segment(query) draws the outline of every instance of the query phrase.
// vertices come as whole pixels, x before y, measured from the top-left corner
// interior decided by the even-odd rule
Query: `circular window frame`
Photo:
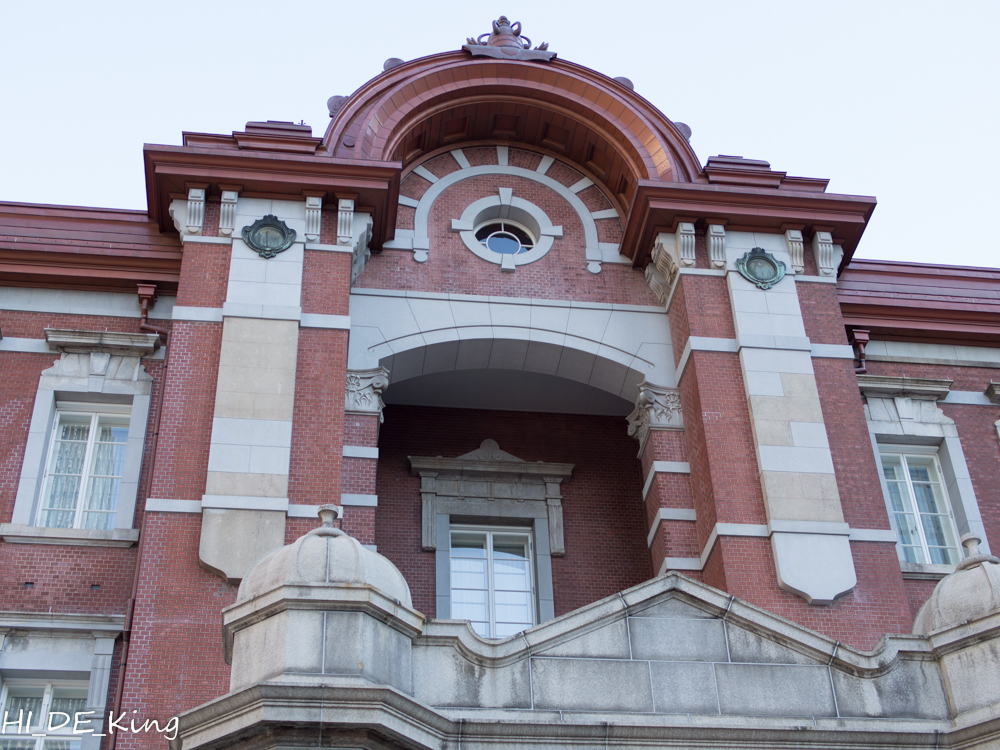
[[[508,217],[504,218],[489,219],[474,226],[473,231],[477,236],[482,229],[495,225],[510,225],[518,229],[526,235],[531,241],[531,245],[526,247],[513,233],[503,229],[499,229],[489,234],[486,239],[479,239],[478,241],[489,249],[487,243],[487,239],[498,233],[503,233],[509,235],[518,241],[520,247],[525,248],[523,252],[519,251],[510,255],[518,256],[531,251],[537,244],[537,237],[528,227],[517,221]]]
[[[543,210],[531,202],[514,196],[510,188],[501,188],[498,195],[488,196],[473,202],[463,212],[461,218],[452,222],[452,230],[457,231],[466,247],[478,257],[500,266],[502,270],[513,272],[517,266],[524,265],[540,260],[552,249],[555,237],[562,237],[562,227],[553,225]],[[502,254],[489,250],[475,234],[483,225],[493,221],[507,221],[520,227],[535,240],[534,247],[519,254]]]

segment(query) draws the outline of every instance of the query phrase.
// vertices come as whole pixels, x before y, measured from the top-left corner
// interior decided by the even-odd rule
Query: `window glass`
[[[926,564],[956,564],[960,558],[955,527],[945,489],[941,480],[937,457],[933,455],[918,455],[885,453],[881,456],[883,472],[889,494],[889,500],[898,528],[900,548],[904,560],[911,563]]]
[[[3,686],[4,699],[3,706],[7,720],[6,731],[0,732],[0,750],[80,750],[81,744],[79,735],[74,736],[72,731],[75,714],[85,710],[87,692],[84,682],[77,687],[71,685],[15,680]],[[69,716],[68,723],[65,716],[56,715],[52,717],[53,730],[49,731],[49,717],[52,712],[60,712]],[[18,727],[19,717],[23,723]],[[28,726],[29,711],[31,715]]]
[[[45,488],[38,519],[39,526],[109,530],[114,528],[126,455],[129,421],[127,416],[59,411],[54,429]]]
[[[454,528],[451,537],[451,617],[455,619],[469,619],[477,634],[489,638],[504,638],[517,633],[535,624],[534,582],[531,561],[531,544],[530,533],[482,529]]]
[[[521,226],[513,222],[505,220],[493,220],[479,227],[476,231],[475,236],[487,249],[500,254],[520,254],[533,248],[534,241],[530,234]]]

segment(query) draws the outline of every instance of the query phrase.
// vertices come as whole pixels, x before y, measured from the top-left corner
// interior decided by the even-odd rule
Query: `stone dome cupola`
[[[990,555],[981,554],[978,546],[982,539],[973,534],[967,534],[962,537],[962,543],[966,549],[966,558],[956,566],[956,571],[940,581],[929,598],[918,611],[914,622],[913,634],[926,635],[960,625],[968,621],[975,620],[1000,611],[1000,558]]]
[[[318,508],[322,525],[261,559],[242,580],[235,603],[223,610],[223,632],[226,661],[231,664],[230,689],[235,692],[260,682],[296,682],[303,678],[358,679],[367,683],[390,685],[406,693],[411,693],[410,649],[412,639],[423,632],[424,616],[413,610],[408,582],[391,562],[333,525],[340,508],[331,505]]]
[[[360,542],[332,525],[338,516],[338,506],[326,505],[319,508],[321,526],[310,531],[294,542],[275,551],[260,560],[248,573],[239,586],[236,602],[240,603],[262,595],[284,585],[339,584],[362,587],[368,586],[408,608],[412,608],[411,594],[407,582],[397,568],[385,557],[364,547]]]

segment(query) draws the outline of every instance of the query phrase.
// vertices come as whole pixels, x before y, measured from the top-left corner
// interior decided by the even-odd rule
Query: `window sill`
[[[130,547],[135,545],[139,536],[139,529],[115,529],[110,531],[40,527],[20,524],[0,524],[0,536],[6,543],[107,547]]]
[[[951,573],[955,572],[956,568],[954,565],[944,564],[919,564],[900,561],[900,565],[902,573],[904,579],[911,580],[939,580]]]

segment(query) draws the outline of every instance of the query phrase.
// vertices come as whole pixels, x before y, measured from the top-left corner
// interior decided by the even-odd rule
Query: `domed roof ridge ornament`
[[[548,51],[548,43],[543,43],[531,50],[531,39],[521,34],[521,22],[512,23],[502,15],[492,23],[492,31],[475,37],[468,37],[463,49],[470,52],[474,57],[489,57],[499,59],[531,61],[548,61],[556,57],[556,53]]]

